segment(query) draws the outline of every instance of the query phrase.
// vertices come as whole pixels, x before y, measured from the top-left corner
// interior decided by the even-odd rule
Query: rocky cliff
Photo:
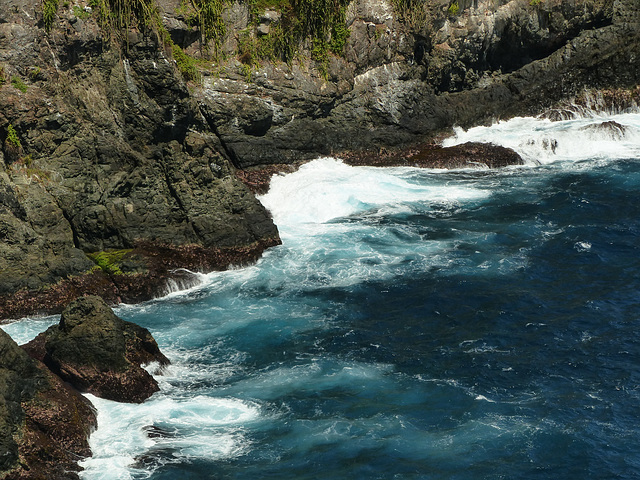
[[[221,21],[227,26],[220,38],[208,38],[178,0],[158,0],[158,25],[128,24],[115,32],[102,25],[96,7],[106,0],[42,1],[4,0],[0,10],[0,318],[57,311],[82,293],[97,293],[110,302],[142,300],[162,292],[170,278],[191,282],[185,270],[208,271],[256,260],[264,249],[279,243],[277,230],[263,207],[240,180],[246,170],[299,162],[322,155],[394,149],[427,142],[456,125],[467,126],[517,114],[536,114],[570,100],[605,102],[608,107],[627,108],[637,99],[640,70],[639,8],[635,0],[440,0],[419,1],[353,0],[344,11],[344,43],[340,52],[319,54],[311,40],[301,39],[298,52],[288,63],[257,56],[248,60],[243,42],[271,38],[284,20],[276,5],[259,8],[256,2],[226,3]],[[191,75],[179,72],[190,61]]]

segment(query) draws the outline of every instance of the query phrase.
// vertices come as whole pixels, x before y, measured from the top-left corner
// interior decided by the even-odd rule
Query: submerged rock
[[[597,133],[603,136],[612,140],[619,140],[623,139],[628,129],[626,126],[614,121],[607,121],[599,123],[585,126],[580,130],[587,131]]]
[[[59,376],[79,390],[112,400],[139,403],[148,398],[159,389],[157,382],[141,365],[157,362],[162,367],[170,362],[160,351],[157,344],[147,329],[120,319],[100,297],[90,296],[80,298],[69,305],[63,313],[59,324],[51,327],[24,347],[34,357],[40,360]]]

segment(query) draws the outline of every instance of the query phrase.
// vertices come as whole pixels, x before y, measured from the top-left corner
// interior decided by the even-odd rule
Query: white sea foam
[[[176,463],[195,458],[222,459],[242,455],[249,444],[238,426],[250,424],[260,418],[260,409],[256,404],[231,398],[214,398],[206,396],[195,396],[188,398],[171,398],[157,394],[142,405],[118,403],[87,395],[98,410],[98,429],[89,437],[93,456],[79,463],[85,470],[80,474],[82,479],[101,480],[130,479],[145,473],[149,474],[156,467],[169,463]],[[144,462],[144,468],[136,466]]]
[[[12,337],[14,341],[20,345],[27,343],[37,336],[40,333],[46,330],[50,326],[59,322],[59,316],[46,316],[48,317],[30,318],[25,318],[8,324],[0,325],[1,328]]]
[[[442,145],[449,146],[469,142],[488,142],[514,149],[531,165],[542,164],[558,161],[578,162],[589,159],[632,158],[640,158],[640,113],[626,113],[612,116],[591,115],[578,119],[559,121],[529,117],[520,117],[498,122],[490,126],[480,126],[465,130],[459,128],[455,129],[455,135],[445,140]],[[614,125],[609,128],[600,126],[605,122],[615,122],[623,127],[619,129]]]
[[[275,176],[272,180],[269,192],[258,198],[272,214],[275,223],[286,231],[288,226],[325,223],[333,219],[344,217],[369,210],[377,206],[395,205],[404,202],[429,201],[449,201],[453,202],[480,198],[488,196],[490,192],[469,187],[455,186],[430,186],[413,183],[404,178],[401,173],[409,169],[384,169],[372,167],[351,167],[334,158],[322,158],[303,165],[296,173]]]
[[[174,363],[158,379],[163,390],[141,405],[119,404],[91,397],[99,411],[99,428],[89,439],[95,456],[82,462],[84,480],[145,478],[163,464],[185,462],[191,459],[223,460],[238,457],[251,448],[250,427],[274,420],[265,411],[283,397],[312,392],[330,395],[335,391],[344,391],[355,398],[367,385],[375,385],[386,395],[409,395],[399,387],[391,365],[368,364],[323,358],[303,358],[297,366],[287,363],[251,373],[249,342],[225,348],[225,340],[251,331],[251,342],[285,340],[305,331],[326,327],[332,318],[314,304],[314,297],[305,293],[387,278],[406,273],[409,268],[424,270],[434,266],[488,270],[526,265],[526,252],[501,254],[499,259],[483,256],[482,243],[493,241],[485,232],[455,230],[454,238],[429,238],[428,230],[386,220],[431,212],[434,220],[450,216],[490,197],[489,182],[463,181],[467,172],[458,172],[458,179],[447,179],[447,173],[413,169],[350,167],[335,159],[323,158],[304,165],[298,172],[273,178],[270,191],[259,199],[270,209],[285,243],[267,252],[261,261],[252,267],[201,276],[201,285],[140,306],[122,306],[120,313],[163,317],[168,309],[157,307],[170,301],[174,307],[170,319],[153,319],[156,339]],[[533,428],[518,417],[482,417],[436,435],[413,427],[410,421],[400,416],[377,414],[369,418],[297,418],[290,421],[297,449],[314,451],[315,445],[340,441],[358,442],[362,449],[377,448],[390,431],[404,433],[388,441],[389,448],[407,452],[417,458],[468,456],[471,446],[528,434]],[[600,143],[610,142],[601,130],[580,128],[604,121],[595,117],[571,123],[534,119],[519,119],[457,133],[447,144],[469,141],[491,141],[515,148],[532,164],[572,158],[597,154]],[[622,115],[612,119],[628,127],[623,137],[602,149],[620,149],[624,156],[639,157],[637,131],[640,127],[640,116]],[[463,392],[476,407],[504,400],[489,398],[460,381],[429,379],[438,386],[433,395]],[[2,326],[14,336],[26,341],[58,319],[51,317],[36,325],[29,322]],[[471,355],[513,354],[476,339],[461,342],[459,348]],[[545,238],[561,233],[554,225],[540,224],[540,230]],[[589,252],[590,243],[574,240],[577,251]],[[469,255],[451,255],[459,246],[470,246]],[[429,401],[426,396],[416,394],[415,402]],[[528,323],[527,328],[545,325]],[[485,189],[473,187],[481,182]]]

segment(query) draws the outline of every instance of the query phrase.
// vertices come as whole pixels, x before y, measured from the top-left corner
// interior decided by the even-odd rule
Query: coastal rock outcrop
[[[292,163],[320,156],[354,151],[399,148],[420,144],[449,131],[453,125],[467,127],[517,115],[536,115],[562,101],[582,97],[584,90],[635,89],[640,81],[640,33],[637,4],[629,0],[588,0],[584,2],[553,0],[531,2],[527,0],[407,2],[413,10],[402,12],[385,0],[354,0],[348,10],[349,37],[342,57],[331,58],[324,78],[310,62],[288,66],[266,63],[253,69],[250,81],[232,67],[222,74],[205,78],[201,89],[193,93],[205,118],[219,137],[233,163],[246,170],[272,164]],[[623,109],[638,103],[637,91]],[[613,106],[605,102],[592,107],[607,109]]]
[[[96,416],[93,408],[87,400],[49,371],[39,362],[31,358],[4,331],[0,331],[0,477],[7,480],[19,480],[78,479],[78,460],[91,455],[87,437],[96,426]]]
[[[344,158],[345,163],[353,166],[366,165],[383,167],[388,166],[408,166],[426,168],[499,168],[514,165],[521,165],[525,162],[518,153],[512,149],[489,143],[468,142],[458,145],[446,147],[435,144],[428,144],[402,151],[384,151],[373,154],[369,152],[348,156]]]
[[[176,267],[207,272],[256,260],[264,249],[280,243],[278,233],[268,213],[239,180],[216,135],[210,131],[177,68],[156,36],[131,31],[122,50],[104,37],[96,19],[77,6],[58,9],[55,28],[48,32],[42,27],[41,3],[21,0],[0,3],[0,163],[0,318],[17,317],[30,313],[57,313],[75,297],[87,293],[98,293],[112,303],[148,299],[163,292]],[[127,255],[125,268],[112,269],[95,260],[95,255],[113,251]],[[154,254],[161,249],[163,257]]]
[[[38,336],[24,347],[30,355],[41,361],[54,373],[80,391],[90,393],[103,398],[118,401],[140,403],[159,390],[157,382],[141,365],[155,363],[160,367],[167,365],[169,361],[160,351],[157,344],[147,329],[120,319],[100,297],[94,296],[80,297],[68,306],[62,314],[59,325],[54,325]]]
[[[288,20],[277,11],[257,11],[245,2],[223,2],[221,39],[207,38],[176,0],[157,0],[159,22],[133,23],[119,32],[107,29],[100,13],[85,0],[46,3],[57,8],[45,23],[41,2],[11,0],[0,3],[0,274],[0,319],[35,313],[58,313],[74,298],[92,292],[112,303],[141,301],[165,292],[170,281],[185,280],[184,269],[205,273],[256,260],[265,249],[281,243],[276,226],[242,179],[253,189],[261,169],[272,171],[275,165],[295,165],[318,156],[411,149],[447,135],[453,126],[467,127],[517,115],[536,115],[572,101],[598,109],[636,107],[640,96],[640,12],[636,0],[452,0],[393,2],[386,0],[342,1],[344,22],[333,34],[343,43],[330,49],[309,38],[300,39],[299,54],[283,63],[269,46],[284,42],[278,33]],[[437,166],[461,166],[452,156],[449,164],[442,160]]]

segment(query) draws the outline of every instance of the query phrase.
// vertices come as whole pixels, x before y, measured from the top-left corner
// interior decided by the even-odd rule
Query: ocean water
[[[350,167],[331,157],[314,160],[295,173],[274,178],[270,192],[261,198],[280,230],[284,245],[269,250],[255,266],[202,276],[202,285],[144,304],[117,308],[119,316],[149,328],[173,364],[157,377],[162,390],[142,405],[121,404],[91,397],[98,410],[99,429],[90,437],[94,457],[81,462],[84,480],[148,479],[630,479],[640,476],[640,208],[640,113],[589,116],[558,122],[524,117],[456,133],[446,144],[485,140],[517,149],[528,164],[499,170],[433,170]],[[50,317],[3,326],[19,342],[26,341],[58,319]],[[613,120],[626,128],[611,131],[596,126]]]

